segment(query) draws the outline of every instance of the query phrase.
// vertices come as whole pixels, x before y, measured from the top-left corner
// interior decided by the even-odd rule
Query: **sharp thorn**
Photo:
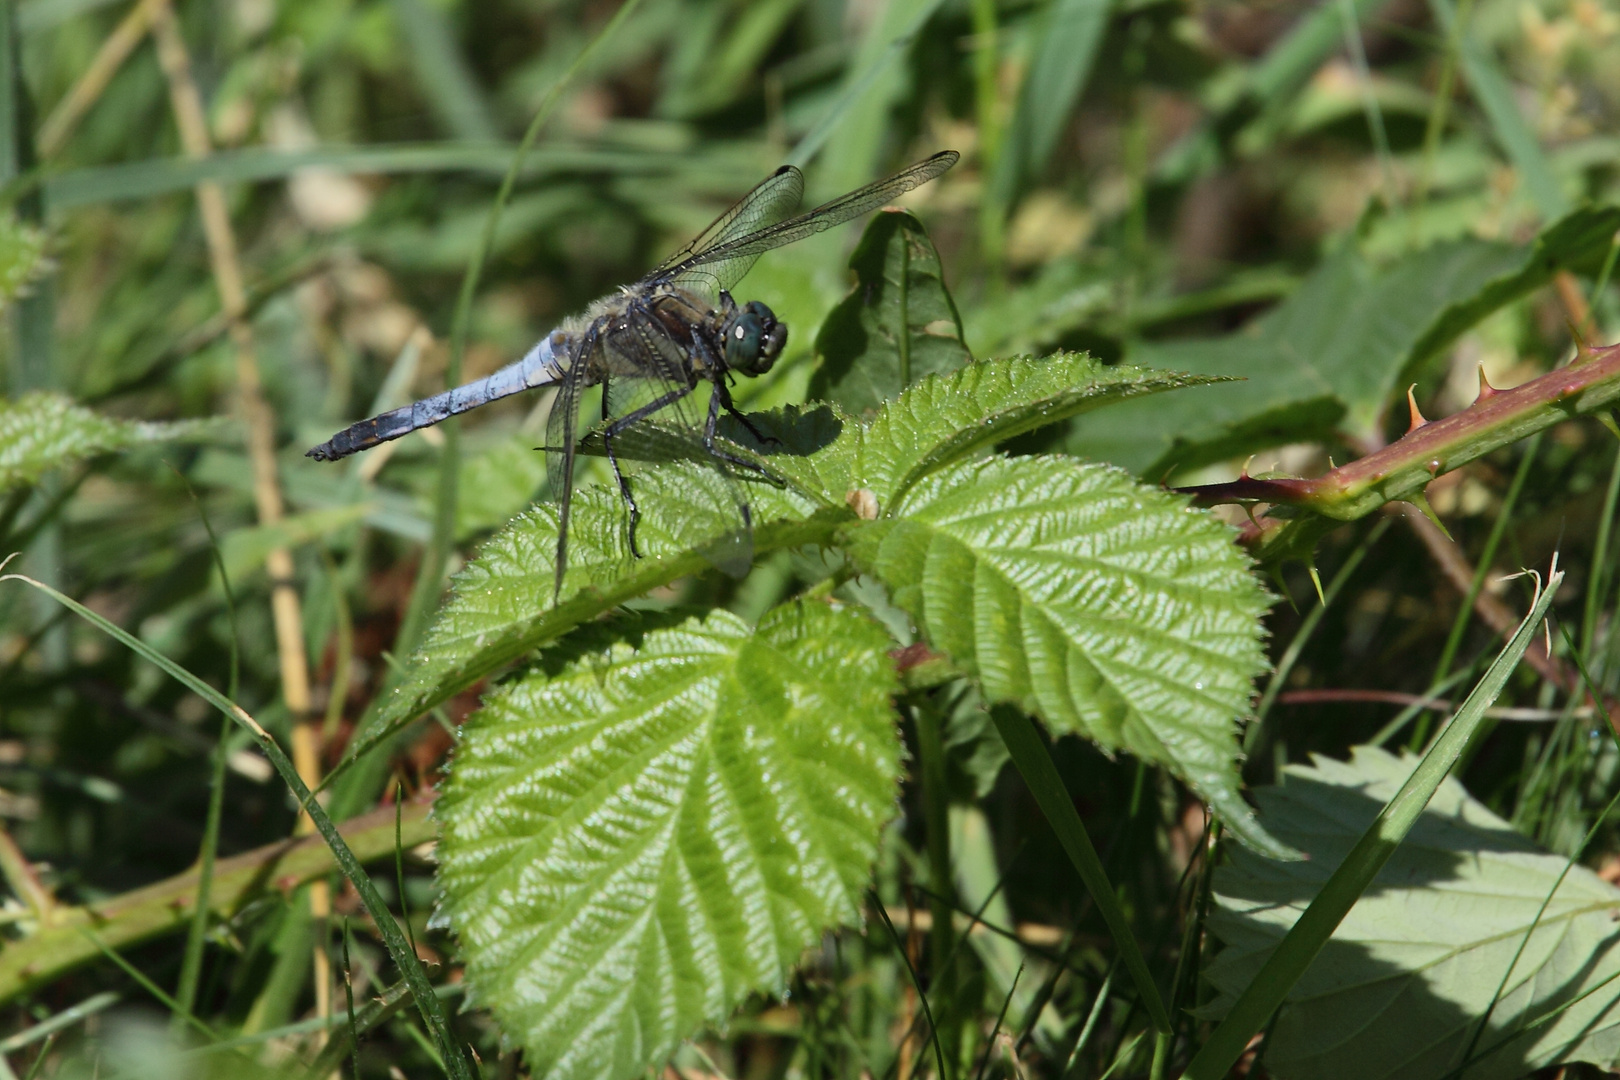
[[[1570,366],[1575,367],[1587,362],[1595,356],[1595,351],[1575,323],[1571,320],[1565,320],[1575,346],[1575,356],[1571,362]]]
[[[1422,415],[1415,400],[1415,383],[1408,387],[1407,395],[1410,417],[1408,434],[1420,428],[1428,423],[1427,419]]]
[[[1327,603],[1325,597],[1317,568],[1313,563],[1307,562],[1307,569],[1316,591],[1321,606],[1325,607]]]
[[[1478,366],[1478,375],[1479,389],[1476,398],[1476,403],[1497,395],[1500,391],[1489,383],[1484,365],[1481,362]]]
[[[1286,582],[1282,574],[1280,562],[1271,564],[1268,568],[1268,572],[1277,590],[1288,603],[1291,609],[1297,614],[1299,609],[1287,587]]]
[[[1417,508],[1449,540],[1455,541],[1435,512],[1423,492],[1418,491],[1404,501]]]

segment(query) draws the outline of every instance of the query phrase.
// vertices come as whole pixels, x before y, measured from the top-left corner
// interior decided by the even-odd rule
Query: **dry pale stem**
[[[62,147],[90,108],[102,94],[114,75],[146,34],[158,10],[166,8],[168,0],[142,0],[130,10],[105,41],[87,69],[41,125],[36,142],[40,158],[49,158]]]
[[[1557,273],[1554,277],[1555,289],[1571,326],[1577,334],[1584,338],[1589,338],[1595,334],[1596,329],[1589,306],[1574,275],[1566,270]]]
[[[50,924],[52,914],[57,905],[51,890],[40,880],[25,855],[5,829],[0,828],[0,872],[17,896],[24,900],[42,927]]]
[[[203,180],[195,188],[215,280],[235,349],[239,404],[244,418],[256,509],[261,524],[275,524],[285,515],[275,456],[274,416],[264,395],[251,331],[237,245],[221,185]],[[272,587],[271,599],[284,701],[296,721],[292,740],[293,762],[302,780],[313,789],[319,784],[319,730],[312,715],[308,665],[303,643],[303,627],[290,550],[279,546],[268,552],[266,566]],[[192,159],[208,158],[212,150],[202,101],[190,71],[189,56],[171,7],[159,2],[152,13],[152,28],[185,152]],[[314,949],[316,1007],[322,1016],[331,1012],[331,972],[325,948]],[[308,890],[312,915],[322,923],[330,914],[330,893],[325,881],[314,881]],[[300,816],[299,833],[313,832],[313,823],[307,812]]]

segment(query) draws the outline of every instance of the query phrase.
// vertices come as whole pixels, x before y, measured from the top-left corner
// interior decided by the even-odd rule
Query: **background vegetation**
[[[519,396],[479,411],[460,434],[425,432],[334,469],[300,456],[347,422],[506,364],[564,316],[642,273],[783,160],[805,166],[811,197],[833,195],[942,148],[964,161],[905,201],[926,224],[975,358],[1085,350],[1102,360],[1249,380],[1155,396],[1019,437],[1013,453],[1068,451],[1183,486],[1271,473],[1311,476],[1389,445],[1409,427],[1406,391],[1431,419],[1464,410],[1480,385],[1518,386],[1620,332],[1613,275],[1620,164],[1620,14],[1597,0],[1230,0],[640,0],[623,8],[562,0],[136,0],[23,0],[0,23],[0,169],[10,208],[0,243],[9,321],[0,422],[0,538],[14,570],[48,582],[251,712],[313,785],[338,763],[422,639],[446,579],[499,525],[544,494],[541,405]],[[0,862],[9,885],[0,971],[6,1068],[41,1076],[285,1070],[435,1077],[447,1067],[365,904],[315,838],[264,850],[310,828],[246,730],[218,720],[206,697],[33,589],[0,585]],[[1500,446],[1430,485],[1426,507],[1359,508],[1284,561],[1251,534],[1279,599],[1267,617],[1274,674],[1243,733],[1244,775],[1286,843],[1344,851],[1401,779],[1368,744],[1417,749],[1483,671],[1532,602],[1532,583],[1498,575],[1562,560],[1554,619],[1468,747],[1422,850],[1471,852],[1479,894],[1543,898],[1567,857],[1588,864],[1579,913],[1612,908],[1618,836],[1603,816],[1620,762],[1603,715],[1620,674],[1612,526],[1620,468],[1612,437],[1590,416]],[[1176,1019],[1177,1038],[1155,1057],[1149,1017],[1047,819],[971,700],[945,729],[947,809],[910,782],[880,850],[865,929],[830,934],[776,997],[753,996],[730,1027],[686,1044],[669,1067],[683,1076],[1143,1076],[1184,1067],[1273,941],[1238,916],[1284,873],[1241,848],[1216,878],[1202,803],[1164,769],[1066,737],[1050,749]],[[436,986],[450,1034],[493,1077],[525,1074],[485,1011],[461,1009],[461,969],[450,937],[428,923],[436,901],[426,807],[481,684],[459,694],[328,787],[326,801]],[[1458,926],[1361,960],[1351,1001],[1309,983],[1237,1075],[1440,1076],[1444,1068],[1382,1052],[1481,1016],[1493,987],[1456,1017],[1414,1004],[1405,974],[1471,953],[1491,932],[1383,887],[1366,926]],[[791,326],[787,353],[769,378],[737,387],[749,411],[804,401],[818,367],[817,328],[847,291],[854,226],[761,259],[740,294],[769,303]],[[1608,939],[1571,915],[1561,948],[1532,949],[1579,1031],[1467,1075],[1596,1074],[1612,1060]],[[740,585],[709,574],[661,589],[643,611],[719,604],[749,621],[818,571],[803,555],[777,552]],[[529,155],[516,150],[533,118],[554,107]],[[215,918],[193,919],[202,868]],[[490,209],[513,166],[516,179],[492,232]],[[349,1059],[349,992],[364,1036]],[[954,898],[935,889],[943,853]],[[1441,879],[1421,858],[1406,880]]]

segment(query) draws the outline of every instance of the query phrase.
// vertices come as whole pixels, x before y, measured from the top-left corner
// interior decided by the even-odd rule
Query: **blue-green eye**
[[[755,301],[748,304],[727,321],[723,328],[725,359],[728,369],[746,375],[758,375],[768,371],[785,346],[787,329],[763,303]]]
[[[759,353],[763,329],[758,319],[750,314],[744,313],[727,329],[726,356],[728,366],[735,369],[744,369],[750,366]]]

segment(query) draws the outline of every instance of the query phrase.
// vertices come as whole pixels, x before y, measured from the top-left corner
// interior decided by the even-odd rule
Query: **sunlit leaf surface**
[[[953,372],[921,380],[880,411],[863,435],[858,471],[861,485],[872,489],[885,501],[903,492],[915,479],[947,463],[1016,436],[1126,399],[1220,381],[1211,377],[1101,363],[1083,353],[1061,352],[1045,358],[1020,357],[974,364]],[[1181,395],[1187,401],[1197,395]]]
[[[458,935],[475,995],[525,1047],[529,1068],[558,1080],[631,1077],[667,1058],[681,1039],[722,1020],[751,992],[781,993],[792,966],[825,929],[855,920],[883,824],[896,810],[900,749],[889,701],[897,687],[886,633],[861,615],[820,603],[795,603],[769,613],[756,630],[724,612],[603,647],[543,655],[540,666],[497,693],[467,724],[439,804],[442,914]]]
[[[1219,810],[1238,833],[1267,851],[1282,850],[1261,830],[1238,794],[1235,724],[1248,710],[1253,677],[1264,667],[1258,618],[1268,601],[1224,527],[1180,498],[1142,485],[1117,469],[1059,458],[987,459],[948,467],[918,482],[887,518],[852,531],[849,548],[859,564],[880,578],[934,646],[976,675],[989,702],[1011,702],[1042,718],[1055,734],[1079,733],[1109,750],[1124,750],[1173,770]]]
[[[755,553],[831,539],[831,527],[850,516],[846,500],[853,489],[871,489],[883,513],[899,482],[993,443],[1120,398],[1192,385],[1205,379],[1098,364],[1085,355],[1064,353],[1045,359],[1019,358],[973,364],[957,372],[923,380],[886,406],[868,427],[826,404],[756,416],[761,431],[780,441],[762,448],[731,426],[723,428],[786,484],[782,487],[746,477],[742,487],[752,510]],[[575,493],[563,608],[550,608],[557,519],[554,505],[536,505],[494,535],[455,580],[453,592],[409,666],[406,680],[383,707],[379,727],[410,719],[584,620],[650,589],[708,566],[698,553],[706,536],[730,526],[703,509],[710,502],[692,498],[693,484],[713,484],[713,470],[678,463],[640,471],[633,482],[642,517],[637,537],[645,559],[632,559],[627,543],[624,507],[616,490],[594,484]]]

